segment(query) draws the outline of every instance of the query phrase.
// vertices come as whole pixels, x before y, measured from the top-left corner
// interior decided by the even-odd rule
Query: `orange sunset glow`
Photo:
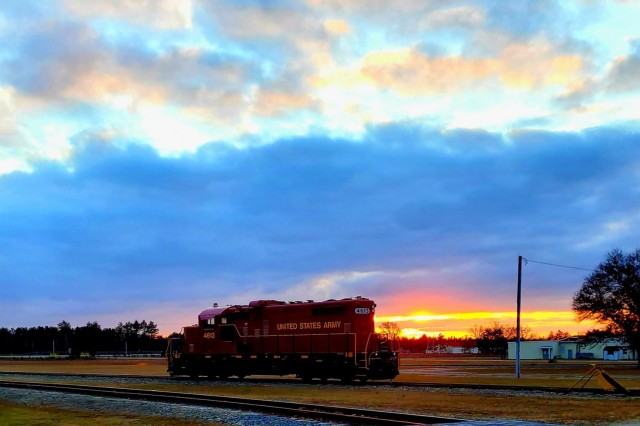
[[[434,313],[426,312],[418,312],[407,314],[376,316],[376,323],[389,322],[396,322],[401,330],[401,335],[405,337],[435,336],[442,334],[446,337],[461,337],[470,336],[470,329],[476,325],[487,326],[493,323],[498,323],[506,325],[516,325],[516,311],[493,312],[487,311],[473,311],[471,312]],[[530,312],[521,312],[521,323],[523,327],[527,327],[533,334],[545,337],[551,331],[561,330],[574,334],[580,334],[597,326],[593,321],[585,321],[577,322],[574,313],[570,311],[532,311]]]

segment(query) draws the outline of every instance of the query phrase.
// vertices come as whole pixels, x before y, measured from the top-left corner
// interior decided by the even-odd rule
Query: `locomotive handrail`
[[[236,338],[235,337],[239,338],[241,337],[245,337],[246,338],[248,336],[243,336],[240,332],[237,326],[238,325],[231,323],[233,324],[221,324],[221,328],[223,327],[227,328],[232,327],[234,328],[236,332],[236,336],[235,336],[234,335],[234,340],[222,340],[221,338],[221,341],[227,342],[231,342],[236,341]]]
[[[371,335],[375,333],[369,333],[366,344],[365,345],[365,368],[369,369],[369,352],[368,347],[369,349],[369,343],[371,339]]]
[[[264,349],[264,338],[275,338],[276,342],[277,354],[281,353],[280,348],[280,344],[281,338],[292,338],[292,354],[310,354],[333,353],[342,353],[340,352],[332,352],[329,350],[329,344],[326,351],[314,351],[311,342],[314,337],[323,336],[329,337],[342,335],[346,336],[346,349],[345,354],[348,358],[348,353],[353,352],[353,364],[357,365],[358,359],[357,354],[362,354],[365,361],[365,367],[368,367],[367,353],[366,346],[364,351],[357,352],[357,333],[320,333],[316,334],[312,333],[306,333],[302,334],[270,334],[257,336],[253,335],[242,336],[244,344],[249,344],[246,342],[257,342],[260,338],[260,348],[263,354],[267,353]],[[310,338],[309,351],[299,351],[296,347],[296,338],[306,338]],[[349,351],[350,347],[351,338],[353,338],[353,351]]]

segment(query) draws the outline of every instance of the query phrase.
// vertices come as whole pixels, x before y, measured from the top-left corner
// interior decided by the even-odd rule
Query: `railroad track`
[[[101,397],[137,400],[207,407],[214,407],[259,412],[293,418],[303,418],[354,425],[366,424],[387,425],[415,425],[456,423],[465,421],[459,419],[373,410],[300,403],[197,394],[123,388],[63,384],[7,381],[0,381],[0,387],[87,395]]]
[[[453,389],[488,390],[505,391],[536,392],[543,392],[564,394],[577,393],[599,394],[612,394],[600,388],[587,387],[570,389],[566,387],[526,386],[479,384],[455,384],[420,382],[369,382],[365,384],[357,382],[346,384],[339,381],[331,381],[325,382],[315,381],[310,384],[315,384],[327,386],[338,386],[389,387],[430,388]],[[19,372],[0,372],[0,376],[36,376],[59,377],[110,378],[120,378],[143,379],[174,382],[200,380],[186,377],[154,376],[130,375],[116,375],[85,373],[41,373]],[[210,380],[216,383],[236,383],[240,382],[249,384],[256,383],[289,384],[293,385],[302,384],[298,379],[250,377],[242,379],[231,378],[224,380]],[[640,389],[630,389],[628,395],[633,396],[640,396]],[[210,379],[200,378],[203,382]]]

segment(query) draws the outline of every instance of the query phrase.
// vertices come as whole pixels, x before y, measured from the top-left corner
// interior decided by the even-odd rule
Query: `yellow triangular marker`
[[[606,391],[612,392],[616,391],[624,393],[630,393],[627,389],[605,372],[600,366],[595,364],[591,364],[591,367],[587,373],[579,380],[573,385],[568,389],[572,389],[578,386],[580,383],[584,381],[580,387],[581,390],[589,381],[594,376],[602,388]]]

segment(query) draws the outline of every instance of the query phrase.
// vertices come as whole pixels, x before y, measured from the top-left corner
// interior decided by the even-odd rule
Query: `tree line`
[[[72,357],[93,356],[100,352],[112,352],[133,354],[139,352],[162,351],[166,348],[167,338],[158,335],[158,326],[152,321],[136,321],[120,323],[114,328],[102,328],[98,322],[89,322],[85,325],[73,328],[68,322],[62,321],[55,327],[51,326],[25,327],[8,329],[0,327],[0,354],[6,355],[15,354],[49,354],[68,355]],[[515,339],[515,327],[494,323],[488,326],[475,326],[469,330],[471,336],[463,337],[446,337],[442,334],[432,337],[425,334],[417,338],[399,337],[400,330],[396,323],[386,322],[381,324],[382,331],[395,337],[403,351],[410,352],[445,353],[452,347],[462,348],[462,353],[472,353],[475,347],[480,354],[499,356],[506,356],[507,342]],[[548,339],[559,339],[569,337],[569,333],[559,331],[549,333]],[[523,340],[532,340],[540,337],[532,334],[525,326],[522,331]]]
[[[50,326],[7,328],[0,328],[0,354],[6,355],[15,354],[49,354],[68,355],[72,357],[95,356],[97,352],[115,352],[132,354],[137,352],[164,351],[168,340],[158,335],[158,326],[152,321],[140,321],[136,320],[132,322],[120,323],[114,328],[104,328],[97,322],[88,322],[83,326],[72,327],[70,323],[62,320],[56,327]]]
[[[396,322],[382,322],[379,326],[380,332],[396,339],[402,351],[409,352],[446,353],[453,347],[460,348],[462,353],[475,353],[506,358],[509,341],[515,341],[517,332],[516,326],[502,324],[494,322],[487,326],[476,325],[468,330],[468,336],[462,337],[446,337],[442,334],[432,337],[425,334],[419,337],[410,337],[400,336],[400,328]],[[542,336],[533,333],[529,327],[525,326],[521,328],[521,340],[559,340],[571,337],[570,333],[559,330]]]

